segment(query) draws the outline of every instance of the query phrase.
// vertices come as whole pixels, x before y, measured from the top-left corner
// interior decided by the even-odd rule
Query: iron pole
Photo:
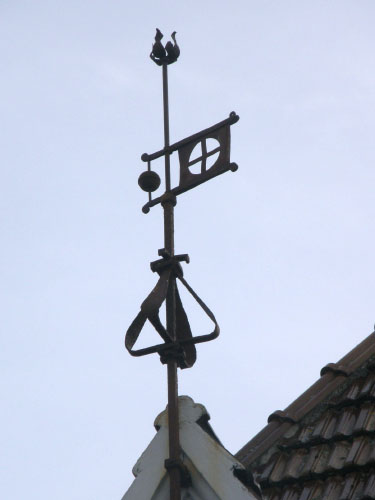
[[[169,359],[167,364],[168,384],[168,417],[169,439],[169,457],[173,462],[177,463],[180,458],[178,395],[177,361],[174,359]],[[168,197],[171,188],[170,171],[170,155],[166,152],[165,159],[166,196],[162,204],[164,212],[164,247],[171,257],[174,256],[174,207],[176,203],[176,197],[170,193]],[[167,330],[174,342],[176,339],[176,329],[175,294],[176,280],[172,275],[171,281],[166,299],[166,318]],[[167,64],[163,64],[163,100],[164,122],[164,146],[169,147],[169,114],[168,91],[168,75]],[[169,468],[170,488],[170,500],[181,500],[180,470],[176,467]]]

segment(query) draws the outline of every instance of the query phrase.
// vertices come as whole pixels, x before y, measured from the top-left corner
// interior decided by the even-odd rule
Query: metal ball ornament
[[[161,181],[161,180],[159,176],[156,172],[149,170],[144,172],[140,175],[138,179],[138,183],[141,189],[146,192],[150,193],[155,191],[159,188]]]

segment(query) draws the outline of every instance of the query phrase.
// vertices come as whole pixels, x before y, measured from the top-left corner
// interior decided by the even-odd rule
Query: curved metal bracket
[[[164,253],[163,258],[151,263],[151,268],[154,272],[158,272],[160,277],[155,287],[141,305],[141,310],[128,328],[125,337],[125,347],[131,355],[137,357],[155,353],[159,354],[163,363],[167,362],[171,357],[175,358],[180,368],[189,368],[196,362],[196,353],[195,344],[211,341],[218,337],[220,330],[219,326],[213,313],[191,287],[184,278],[180,261],[190,262],[187,254],[170,257]],[[182,304],[176,283],[175,292],[176,314],[176,341],[173,340],[160,320],[159,313],[160,307],[166,299],[171,282],[178,279],[188,291],[214,324],[214,330],[209,334],[201,335],[193,337],[188,319]],[[141,349],[133,349],[133,348],[147,320],[151,323],[165,342]]]

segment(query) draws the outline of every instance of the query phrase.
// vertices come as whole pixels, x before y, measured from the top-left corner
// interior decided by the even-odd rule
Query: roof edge
[[[245,465],[247,465],[257,459],[260,455],[271,447],[273,443],[287,431],[294,423],[299,421],[343,383],[347,377],[353,373],[375,353],[375,332],[373,332],[335,364],[328,364],[322,371],[321,377],[309,388],[286,408],[283,412],[277,411],[272,413],[270,422],[253,438],[235,454],[235,457]],[[275,414],[280,414],[287,415],[289,418],[274,418]],[[327,369],[327,367],[336,366],[341,367],[338,369]]]

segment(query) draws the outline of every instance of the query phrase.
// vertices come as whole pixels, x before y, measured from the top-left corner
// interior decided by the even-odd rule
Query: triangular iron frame
[[[196,360],[195,344],[207,342],[213,340],[219,336],[220,328],[213,313],[187,282],[183,276],[181,261],[189,262],[189,256],[184,254],[171,257],[163,249],[158,251],[163,258],[151,263],[151,271],[159,273],[159,280],[154,288],[143,302],[140,311],[127,330],[125,337],[125,347],[132,356],[138,357],[154,353],[159,353],[162,363],[166,363],[171,356],[176,357],[180,368],[190,368]],[[173,341],[160,319],[159,314],[160,308],[166,299],[172,280],[179,281],[188,291],[214,324],[214,330],[210,333],[193,337],[188,319],[180,298],[176,283],[175,291],[176,301],[176,341]],[[148,320],[163,339],[163,343],[140,349],[133,349],[142,330],[147,320]]]

